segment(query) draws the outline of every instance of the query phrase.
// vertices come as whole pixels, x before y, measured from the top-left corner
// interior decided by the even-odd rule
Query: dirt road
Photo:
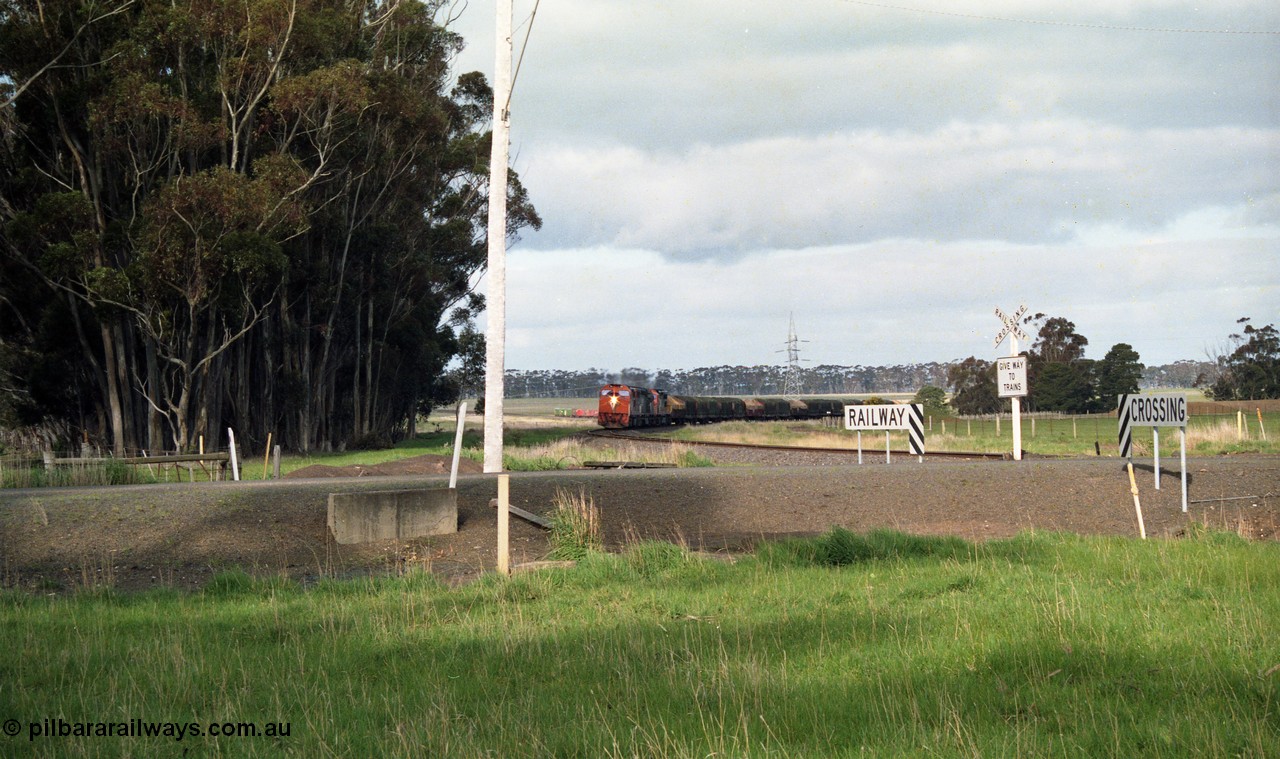
[[[493,475],[469,475],[459,479],[459,533],[435,538],[352,547],[336,545],[325,526],[329,492],[447,486],[440,476],[299,479],[260,483],[220,483],[0,492],[0,584],[57,593],[99,583],[131,590],[156,586],[199,587],[217,572],[236,567],[302,579],[391,572],[422,565],[452,579],[471,578],[495,565],[496,519],[487,502],[497,494]],[[913,533],[955,535],[977,540],[1006,537],[1028,529],[1136,536],[1137,526],[1127,475],[1119,458],[807,467],[735,467],[669,470],[576,471],[512,475],[512,504],[536,513],[547,513],[558,490],[589,495],[599,508],[607,541],[614,546],[636,537],[676,540],[710,551],[740,551],[762,538],[819,533],[838,525],[856,531],[885,527]],[[1182,514],[1176,461],[1162,472],[1162,490],[1155,491],[1150,461],[1136,469],[1147,532],[1157,538],[1175,537],[1191,522],[1239,532],[1255,540],[1280,537],[1280,457],[1241,456],[1189,460],[1191,508]],[[542,559],[548,548],[543,531],[513,519],[512,548],[515,562]]]

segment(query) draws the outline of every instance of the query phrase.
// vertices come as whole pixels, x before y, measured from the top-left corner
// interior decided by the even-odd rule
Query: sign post
[[[1013,430],[1013,455],[1015,460],[1021,460],[1021,408],[1020,399],[1027,395],[1026,366],[1026,357],[1018,355],[1018,339],[1029,341],[1028,336],[1017,323],[1027,311],[1027,306],[1023,303],[1012,317],[1005,315],[999,308],[995,308],[995,314],[1004,325],[996,337],[994,347],[998,348],[1007,337],[1011,340],[1012,356],[1007,359],[1001,359],[997,362],[999,397],[1007,397],[1011,398]],[[1005,372],[1000,371],[1001,361],[1009,361],[1008,381]],[[1020,361],[1021,369],[1021,379],[1018,383],[1014,364]],[[1014,389],[1006,391],[1006,386]]]
[[[1156,394],[1148,395],[1126,394],[1118,397],[1119,404],[1118,417],[1118,439],[1121,457],[1132,460],[1132,427],[1153,427],[1155,488],[1160,490],[1159,441],[1158,430],[1160,426],[1180,428],[1180,453],[1182,497],[1182,512],[1188,510],[1186,460],[1186,429],[1188,421],[1187,397],[1183,394]]]

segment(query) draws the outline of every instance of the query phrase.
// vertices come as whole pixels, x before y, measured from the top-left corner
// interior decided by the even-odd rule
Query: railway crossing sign
[[[998,348],[1003,341],[1011,335],[1015,338],[1013,352],[1017,353],[1016,339],[1028,341],[1029,337],[1025,331],[1021,329],[1018,322],[1027,312],[1027,306],[1023,303],[1012,317],[1006,316],[999,307],[995,308],[995,314],[1004,325],[995,338],[994,347]]]
[[[1188,420],[1188,406],[1185,394],[1126,394],[1118,396],[1118,439],[1121,458],[1132,459],[1132,427],[1152,427],[1153,443],[1155,489],[1160,490],[1159,427],[1178,427],[1180,432],[1182,511],[1187,512],[1186,431]]]
[[[907,430],[911,454],[923,458],[924,448],[924,417],[922,404],[891,404],[887,405],[848,405],[844,406],[845,429],[859,432],[859,463],[861,463],[861,430],[884,430],[886,439],[886,462],[890,462],[889,443],[889,430]]]
[[[1008,361],[1007,369],[998,369],[997,382],[1000,398],[1008,397],[1011,399],[1013,439],[1013,456],[1015,460],[1021,461],[1021,411],[1020,398],[1027,395],[1026,366],[1026,358],[1019,355],[1018,340],[1029,341],[1029,336],[1019,325],[1019,321],[1027,312],[1027,306],[1022,303],[1012,317],[1008,316],[998,307],[994,309],[995,316],[1002,322],[1003,326],[995,339],[994,347],[998,348],[1007,337],[1011,340],[1012,353],[1010,357],[998,360],[998,368],[1002,362]],[[1017,362],[1021,363],[1020,382],[1016,367]]]

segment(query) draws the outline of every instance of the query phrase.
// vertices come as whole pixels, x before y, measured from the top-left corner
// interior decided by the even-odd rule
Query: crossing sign
[[[1019,321],[1027,312],[1027,306],[1022,303],[1012,317],[1008,316],[998,307],[994,309],[994,313],[1001,321],[1003,325],[995,340],[994,347],[998,348],[1006,338],[1011,338],[1012,356],[999,360],[998,378],[999,398],[1010,397],[1013,422],[1013,456],[1015,460],[1021,460],[1021,412],[1020,399],[1027,395],[1026,366],[1025,357],[1019,355],[1018,340],[1028,341],[1029,337],[1019,325]]]
[[[1121,457],[1132,459],[1132,428],[1138,426],[1152,428],[1152,451],[1154,459],[1153,469],[1155,489],[1160,490],[1160,460],[1159,427],[1175,427],[1179,428],[1182,496],[1182,511],[1187,512],[1186,432],[1189,418],[1187,399],[1184,394],[1166,394],[1123,394],[1118,397],[1118,439]]]
[[[995,308],[995,315],[1000,319],[1004,326],[997,335],[993,347],[998,347],[1011,334],[1017,339],[1028,341],[1029,337],[1025,331],[1021,329],[1018,322],[1027,313],[1028,307],[1023,303],[1012,317],[1007,316],[999,307]]]
[[[1185,394],[1125,394],[1118,397],[1118,415],[1119,425],[1118,438],[1121,458],[1132,458],[1131,427],[1140,426],[1157,428],[1162,426],[1186,428],[1188,422],[1187,403]]]

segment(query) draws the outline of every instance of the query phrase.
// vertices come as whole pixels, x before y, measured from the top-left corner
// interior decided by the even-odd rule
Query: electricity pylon
[[[786,347],[780,352],[787,352],[787,369],[784,378],[784,385],[782,394],[785,399],[792,400],[798,398],[800,391],[800,343],[809,341],[798,339],[793,312],[790,319],[788,338],[786,342]]]

